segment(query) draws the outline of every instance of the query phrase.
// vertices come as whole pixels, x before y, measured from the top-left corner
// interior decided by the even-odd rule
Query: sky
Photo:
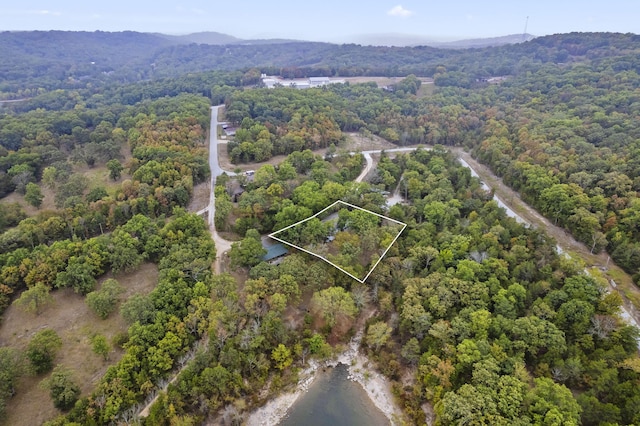
[[[436,40],[449,40],[488,37],[524,33],[526,23],[528,33],[538,36],[557,33],[597,31],[640,33],[640,0],[443,0],[325,0],[321,1],[195,0],[114,0],[102,1],[80,0],[21,0],[0,4],[0,30],[83,30],[159,32],[170,34],[185,34],[204,31],[220,32],[244,39],[259,38],[282,38],[337,42],[349,42],[357,35],[370,34],[403,34],[427,37]]]

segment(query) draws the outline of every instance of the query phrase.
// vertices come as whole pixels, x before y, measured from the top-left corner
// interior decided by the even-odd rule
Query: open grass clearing
[[[89,192],[92,189],[100,186],[104,187],[109,194],[113,195],[120,186],[123,180],[131,178],[124,172],[119,179],[115,181],[110,178],[108,168],[104,165],[91,168],[85,165],[74,167],[74,172],[81,174],[87,179],[87,187]],[[38,209],[26,202],[24,196],[14,191],[0,200],[0,203],[7,204],[18,203],[29,217],[33,217],[43,211],[52,210],[57,210],[55,203],[55,190],[49,188],[40,181],[38,185],[44,197],[41,205]]]
[[[83,296],[74,293],[72,289],[52,290],[53,302],[43,307],[42,312],[37,316],[25,312],[12,305],[5,311],[0,329],[0,346],[10,346],[24,350],[35,333],[44,328],[53,329],[61,337],[63,344],[53,364],[63,364],[73,372],[73,379],[80,386],[83,396],[89,394],[103,375],[109,365],[116,363],[122,355],[122,351],[114,349],[110,354],[110,361],[105,361],[91,350],[90,338],[97,333],[104,335],[110,343],[115,334],[126,332],[128,327],[123,318],[115,311],[107,320],[101,320],[88,307]],[[26,376],[20,379],[15,396],[8,401],[7,416],[0,424],[22,426],[40,424],[56,416],[59,412],[54,406],[47,391],[40,389],[39,383],[50,375],[46,374],[41,376]],[[147,294],[156,286],[159,271],[154,263],[144,263],[134,272],[114,276],[108,274],[99,280],[99,285],[108,278],[116,278],[125,289],[120,300],[125,300],[136,293]]]
[[[355,132],[344,133],[346,142],[339,144],[336,156],[343,152],[357,152],[369,150],[379,150],[399,148],[399,147],[375,135],[365,135]],[[232,163],[225,142],[218,144],[218,155],[220,167],[224,170],[232,171],[239,170],[242,172],[249,170],[256,170],[261,166],[266,164],[277,165],[283,162],[288,157],[285,155],[277,155],[264,162],[241,163],[237,164]],[[324,148],[315,150],[312,152],[317,155],[324,156],[328,149]]]

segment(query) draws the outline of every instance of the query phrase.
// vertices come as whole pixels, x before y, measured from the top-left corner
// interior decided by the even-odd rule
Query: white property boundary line
[[[340,200],[338,200],[315,214],[309,217],[270,234],[268,236],[275,240],[316,257],[328,263],[349,276],[361,283],[364,283],[386,254],[391,247],[399,237],[406,227],[407,224],[371,211],[351,204]],[[317,254],[275,236],[275,235],[312,219],[332,208],[338,204],[342,204],[377,216],[383,219],[402,225],[402,229],[397,234],[392,241],[366,275],[362,280],[327,259]]]

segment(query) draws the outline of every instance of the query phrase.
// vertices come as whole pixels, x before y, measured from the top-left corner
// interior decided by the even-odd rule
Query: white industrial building
[[[331,84],[345,83],[345,80],[337,79],[331,79],[328,77],[311,77],[307,79],[284,79],[272,76],[263,76],[262,79],[263,84],[268,88],[281,87],[287,87],[299,89],[304,89],[324,86]]]

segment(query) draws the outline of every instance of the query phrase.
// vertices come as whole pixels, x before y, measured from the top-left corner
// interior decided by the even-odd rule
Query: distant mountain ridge
[[[529,34],[515,34],[503,36],[487,38],[478,38],[449,41],[439,41],[425,36],[396,33],[391,33],[383,34],[368,34],[356,36],[352,38],[353,42],[364,45],[405,47],[422,46],[427,46],[448,49],[478,48],[499,46],[519,43],[532,40],[536,36]]]
[[[468,86],[478,79],[514,74],[523,69],[522,58],[528,58],[531,68],[543,63],[568,63],[626,54],[635,54],[640,36],[633,34],[607,33],[571,33],[540,37],[524,42],[519,42],[531,36],[515,35],[491,39],[469,40],[445,43],[449,48],[424,45],[399,47],[278,40],[244,40],[219,33],[198,33],[184,36],[131,32],[115,32],[29,31],[25,32],[0,32],[0,93],[12,93],[9,97],[29,97],[34,91],[78,88],[114,83],[128,83],[209,71],[231,71],[243,73],[252,68],[257,72],[271,73],[288,78],[311,76],[401,76],[405,75],[434,76],[442,63],[447,63],[446,75],[440,77]],[[630,55],[628,60],[615,65],[621,69],[634,66],[635,59]]]
[[[216,45],[233,44],[241,41],[242,40],[227,34],[216,32],[198,32],[184,35],[172,35],[160,33],[153,33],[153,34],[179,44],[187,44],[191,43]]]
[[[241,39],[227,34],[216,32],[199,32],[182,35],[170,35],[159,33],[155,33],[153,34],[164,38],[178,44],[187,44],[194,43],[198,44],[215,45],[248,44],[252,45],[257,44],[273,44],[297,42],[304,42],[300,40],[286,39]]]
[[[478,38],[449,41],[438,41],[421,35],[399,34],[389,33],[391,34],[374,34],[362,35],[340,42],[328,42],[332,44],[342,44],[352,42],[363,45],[376,46],[391,46],[402,47],[425,46],[455,49],[491,47],[519,43],[532,40],[536,36],[529,34],[516,34],[487,38]],[[243,39],[219,32],[200,32],[182,35],[170,35],[159,33],[154,34],[178,44],[187,44],[191,43],[211,45],[221,45],[242,44],[246,45],[306,42],[305,40],[281,39]]]
[[[469,39],[447,42],[436,42],[428,45],[433,47],[444,48],[462,49],[469,48],[479,48],[500,46],[520,43],[532,40],[537,37],[527,33],[525,34],[514,34],[503,36],[487,38]]]

